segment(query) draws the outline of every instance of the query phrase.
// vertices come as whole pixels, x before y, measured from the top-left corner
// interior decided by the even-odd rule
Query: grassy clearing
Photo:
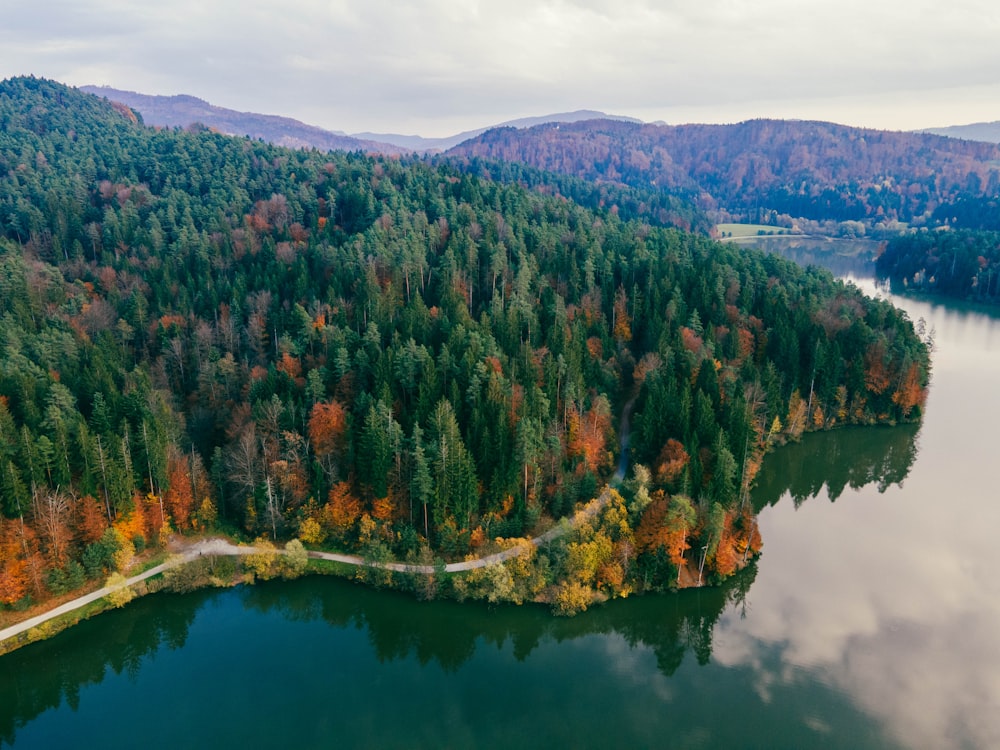
[[[787,228],[770,225],[725,223],[716,225],[716,229],[720,238],[727,238],[731,237],[736,239],[766,235],[770,235],[791,234],[791,230]]]

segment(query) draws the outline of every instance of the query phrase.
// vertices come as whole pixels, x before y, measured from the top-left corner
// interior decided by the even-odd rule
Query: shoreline
[[[51,609],[0,629],[0,656],[37,641],[47,639],[89,617],[122,605],[114,603],[107,598],[125,589],[130,591],[129,599],[155,592],[147,590],[137,592],[133,587],[170,570],[186,565],[204,557],[238,557],[264,553],[285,556],[289,553],[284,549],[267,549],[246,545],[239,545],[223,537],[214,537],[193,543],[182,552],[172,555],[165,561],[126,579],[117,585],[106,585],[63,603]],[[439,573],[461,573],[508,561],[568,533],[600,512],[610,499],[610,486],[606,486],[599,496],[537,537],[527,540],[528,544],[514,544],[510,547],[478,558],[439,565],[430,565],[391,561],[382,563],[365,560],[362,556],[316,550],[307,550],[307,558],[347,565],[357,568],[381,569],[392,572],[430,576]],[[57,621],[61,617],[78,613],[86,607],[103,600],[105,605],[84,617],[70,618],[60,627]]]

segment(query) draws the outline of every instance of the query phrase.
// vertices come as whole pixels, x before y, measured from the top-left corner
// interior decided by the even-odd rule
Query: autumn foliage
[[[179,530],[187,530],[191,524],[191,515],[195,508],[195,496],[190,474],[189,463],[186,457],[175,451],[168,455],[168,476],[169,488],[164,494],[164,502],[173,521],[175,527]]]
[[[321,402],[314,405],[310,414],[308,425],[308,433],[314,451],[320,456],[327,456],[339,450],[343,440],[346,427],[346,413],[343,406],[338,402],[334,400],[327,402]]]

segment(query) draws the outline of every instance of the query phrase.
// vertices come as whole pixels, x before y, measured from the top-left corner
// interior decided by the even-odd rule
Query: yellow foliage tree
[[[278,558],[278,553],[273,543],[265,537],[258,537],[253,543],[255,551],[242,557],[244,569],[251,573],[254,577],[263,580],[273,578],[277,574],[276,565]]]
[[[312,517],[308,517],[301,522],[299,529],[299,537],[305,544],[314,545],[322,544],[326,537],[326,533],[318,521]]]
[[[218,512],[214,503],[211,499],[206,497],[202,501],[198,509],[194,515],[193,524],[197,530],[210,530],[215,528],[218,517]]]
[[[560,585],[556,592],[553,602],[553,610],[557,615],[571,616],[586,610],[595,598],[591,589],[576,581],[568,581]]]
[[[107,580],[105,585],[113,590],[105,597],[115,608],[121,608],[135,597],[135,592],[127,586],[125,577],[120,573],[112,573]]]

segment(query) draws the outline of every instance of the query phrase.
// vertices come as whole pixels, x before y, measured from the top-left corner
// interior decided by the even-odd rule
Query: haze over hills
[[[572,123],[587,120],[601,119],[642,124],[640,119],[609,114],[594,110],[577,110],[572,112],[556,113],[548,115],[515,119],[487,127],[462,132],[451,136],[436,138],[428,138],[417,135],[406,135],[366,132],[354,134],[354,137],[380,141],[419,151],[446,150],[496,127],[512,127],[521,129],[549,123]]]
[[[565,615],[632,591],[673,588],[688,567],[720,581],[736,572],[761,542],[739,479],[738,455],[757,467],[771,440],[847,419],[864,423],[917,418],[923,402],[928,353],[903,314],[820,271],[683,232],[620,219],[609,205],[590,211],[569,199],[562,174],[545,187],[475,176],[462,163],[446,159],[369,158],[363,154],[296,149],[194,129],[142,127],[123,106],[44,79],[22,77],[0,82],[0,447],[0,607],[40,601],[125,570],[139,546],[156,546],[170,533],[213,530],[219,518],[253,538],[298,539],[299,573],[307,561],[301,539],[384,560],[464,559],[488,539],[533,537],[542,514],[559,519],[599,496],[594,512],[571,540],[597,563],[560,554],[506,584],[502,596],[468,586],[456,595],[522,602],[544,596]],[[600,489],[615,471],[617,405],[633,407],[632,459],[649,467],[650,500],[630,509],[623,497]],[[668,490],[712,498],[712,504],[684,501],[682,533],[691,537],[689,560],[662,552]],[[793,415],[765,433],[766,414]],[[579,570],[615,566],[607,580]],[[572,601],[551,592],[565,583],[575,591]],[[695,566],[697,549],[717,548]],[[629,546],[626,562],[611,539]]]
[[[718,217],[791,225],[796,218],[824,222],[862,222],[869,226],[904,223],[978,226],[1000,188],[1000,123],[984,123],[917,132],[878,131],[820,122],[792,120],[754,120],[732,125],[664,125],[584,110],[513,120],[491,129],[473,130],[442,138],[379,133],[347,134],[329,131],[285,117],[238,112],[212,105],[193,96],[151,96],[104,87],[84,86],[81,90],[125,104],[141,113],[146,124],[181,128],[198,122],[227,134],[244,135],[285,146],[388,154],[444,152],[462,158],[479,157],[519,163],[588,180],[689,196],[701,209],[718,212]]]
[[[448,151],[447,155],[522,162],[541,169],[571,174],[585,179],[678,190],[697,196],[702,208],[727,210],[737,217],[773,222],[780,215],[818,220],[878,222],[925,222],[934,220],[936,211],[959,200],[1000,193],[1000,147],[928,134],[881,131],[811,121],[755,120],[732,125],[689,125],[671,126],[598,121],[516,130],[511,128],[489,131]]]
[[[187,127],[197,122],[230,135],[247,136],[287,147],[313,147],[323,150],[340,150],[390,154],[443,151],[495,127],[509,127],[524,128],[546,123],[566,123],[596,119],[641,123],[638,119],[608,114],[593,110],[583,110],[517,119],[445,137],[430,138],[417,135],[366,132],[350,134],[309,125],[288,117],[238,111],[216,106],[191,95],[159,96],[121,90],[106,86],[82,86],[79,90],[125,104],[140,113],[147,125],[166,127]]]
[[[1000,143],[1000,120],[990,122],[983,122],[937,128],[924,129],[918,132],[940,135],[960,139],[993,143]]]
[[[361,151],[368,153],[399,154],[410,150],[393,145],[357,138],[305,124],[292,118],[237,111],[212,105],[204,100],[189,95],[155,96],[119,90],[110,87],[82,86],[79,90],[125,104],[140,113],[147,125],[165,127],[187,127],[195,123],[200,123],[226,134],[260,139],[278,145],[296,148],[316,148],[323,150]]]

